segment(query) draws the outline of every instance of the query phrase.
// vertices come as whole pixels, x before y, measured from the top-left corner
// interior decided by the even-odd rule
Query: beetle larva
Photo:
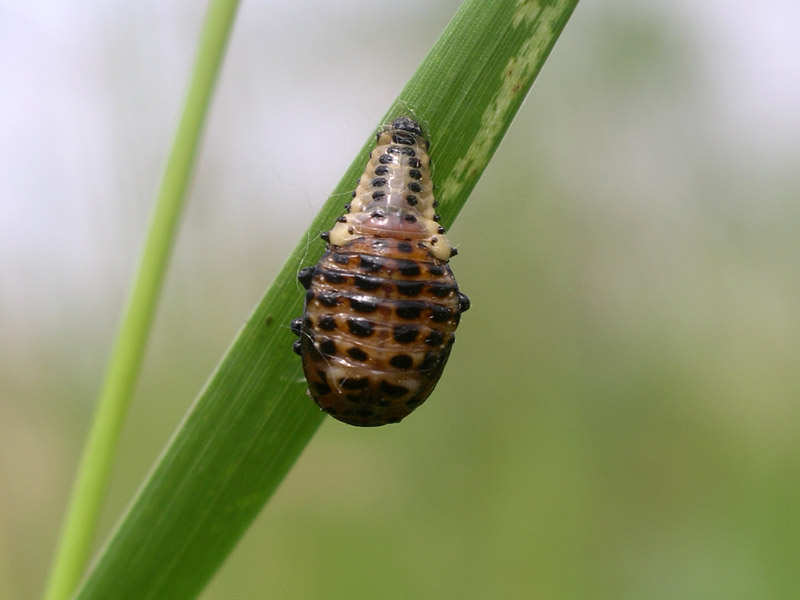
[[[297,276],[306,290],[303,317],[292,322],[292,331],[299,336],[293,348],[302,358],[309,394],[324,412],[345,423],[363,426],[377,426],[400,421],[428,398],[440,377],[455,340],[454,333],[462,313],[469,308],[469,299],[460,291],[447,262],[455,253],[439,223],[430,172],[428,144],[417,122],[402,116],[377,133],[377,143],[345,214],[322,238],[329,244],[318,265],[302,269]]]

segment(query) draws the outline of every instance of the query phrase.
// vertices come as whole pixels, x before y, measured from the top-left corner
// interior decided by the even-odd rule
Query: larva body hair
[[[469,299],[460,291],[447,262],[454,252],[436,215],[427,142],[418,123],[403,116],[378,132],[376,145],[349,204],[349,213],[339,218],[331,230],[321,235],[329,244],[318,265],[300,270],[298,278],[306,290],[303,317],[292,322],[292,331],[299,336],[293,348],[302,358],[309,396],[327,413],[346,424],[376,426],[400,421],[428,398],[440,377],[455,340],[454,333],[462,313],[469,308]]]

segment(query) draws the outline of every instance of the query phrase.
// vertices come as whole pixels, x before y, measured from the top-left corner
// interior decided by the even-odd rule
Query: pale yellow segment
[[[365,229],[374,212],[397,213],[402,216],[413,215],[417,221],[417,229],[412,236],[413,241],[425,244],[434,257],[441,260],[449,260],[452,246],[445,234],[439,233],[440,225],[433,219],[435,215],[433,185],[430,175],[430,159],[425,149],[427,141],[415,135],[417,142],[414,146],[405,146],[413,149],[421,165],[417,168],[422,178],[415,180],[410,177],[409,172],[412,168],[409,164],[410,157],[401,153],[388,154],[387,150],[392,144],[392,130],[381,133],[357,187],[355,195],[350,204],[350,213],[343,216],[329,232],[329,243],[334,246],[341,246],[358,237],[365,235],[375,235],[374,226],[367,233]],[[388,167],[387,174],[380,176],[387,180],[385,185],[378,188],[372,185],[376,168],[381,166],[380,157],[385,154],[391,156],[393,161],[382,166]],[[418,199],[415,206],[410,205],[406,198],[410,193],[408,186],[410,181],[416,181],[422,189],[412,194]],[[384,191],[385,195],[377,199],[372,197],[376,190]],[[402,233],[390,231],[388,237],[402,237]]]

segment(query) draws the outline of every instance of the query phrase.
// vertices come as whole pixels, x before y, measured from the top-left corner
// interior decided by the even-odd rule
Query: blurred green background
[[[580,4],[522,110],[450,234],[461,252],[451,265],[474,307],[463,318],[449,366],[433,397],[402,425],[364,431],[327,420],[276,494],[201,598],[609,598],[796,598],[800,589],[800,260],[800,40],[800,6],[787,0],[760,6],[688,2],[602,0]],[[35,598],[41,590],[83,440],[181,103],[203,13],[195,2],[23,2],[0,1],[0,420],[0,599]],[[226,347],[347,165],[453,14],[460,2],[246,2],[241,6],[143,374],[122,443],[101,534],[105,537]]]

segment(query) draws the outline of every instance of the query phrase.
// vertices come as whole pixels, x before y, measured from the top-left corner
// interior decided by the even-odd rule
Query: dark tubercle
[[[294,335],[299,336],[301,335],[302,323],[302,318],[295,318],[291,323],[291,330]]]
[[[468,297],[460,291],[458,295],[459,299],[459,307],[461,312],[466,312],[470,307],[470,301]]]
[[[301,269],[298,273],[297,277],[299,281],[304,288],[309,289],[313,276],[315,268],[314,266],[310,266]]]

